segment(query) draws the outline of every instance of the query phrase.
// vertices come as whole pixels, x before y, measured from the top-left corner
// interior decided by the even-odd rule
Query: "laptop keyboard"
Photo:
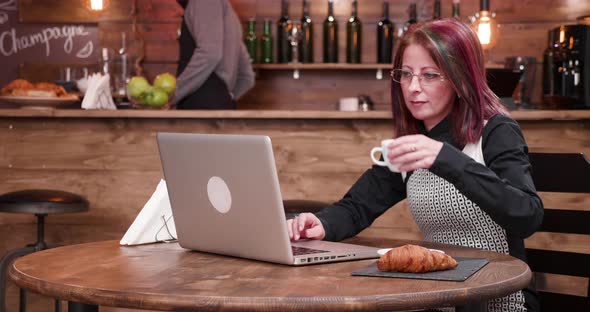
[[[304,255],[311,254],[328,252],[328,251],[313,249],[304,247],[292,246],[292,251],[294,256]]]

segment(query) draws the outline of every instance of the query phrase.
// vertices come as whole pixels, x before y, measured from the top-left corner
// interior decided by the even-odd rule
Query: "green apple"
[[[130,96],[130,98],[134,100],[138,103],[142,105],[147,105],[147,98],[152,96],[154,88],[150,85],[151,86],[146,87],[143,92],[140,93],[139,96],[134,97]]]
[[[156,76],[153,83],[155,87],[160,89],[166,92],[169,96],[173,94],[175,90],[176,86],[176,77],[169,73],[163,73]]]
[[[141,76],[133,76],[128,83],[127,88],[128,96],[132,97],[133,98],[139,98],[142,94],[143,93],[147,92],[151,87],[151,86],[145,77]]]
[[[157,88],[154,88],[152,92],[147,93],[146,100],[146,105],[152,107],[159,107],[163,106],[168,103],[169,99],[169,98],[168,94],[164,91]]]

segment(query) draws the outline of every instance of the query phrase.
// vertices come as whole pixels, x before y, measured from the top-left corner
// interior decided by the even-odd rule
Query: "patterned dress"
[[[425,169],[420,169],[413,172],[407,182],[407,197],[410,210],[423,235],[425,240],[434,242],[458,245],[509,254],[509,250],[506,232],[502,227],[492,220],[490,216],[457,190],[453,184]],[[526,311],[524,295],[520,291],[505,297],[495,299],[488,302],[488,311]],[[481,147],[482,141],[481,137],[478,143],[465,145],[463,152],[478,162],[485,165]]]

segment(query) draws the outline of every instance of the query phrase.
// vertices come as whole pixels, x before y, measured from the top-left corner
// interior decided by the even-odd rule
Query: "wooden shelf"
[[[97,110],[67,109],[57,109],[49,108],[45,109],[17,108],[7,109],[0,109],[0,118],[64,118],[101,119],[105,118],[122,119],[130,118],[149,119],[293,119],[316,120],[328,119],[353,120],[391,120],[391,111],[348,112],[317,110],[203,110],[151,110],[147,109]],[[567,121],[590,120],[590,110],[517,110],[510,112],[511,117],[518,121],[548,121]]]

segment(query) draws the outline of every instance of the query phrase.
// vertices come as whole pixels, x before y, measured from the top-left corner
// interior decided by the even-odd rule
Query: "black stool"
[[[0,312],[6,312],[6,295],[6,273],[9,266],[15,258],[35,252],[43,250],[48,248],[44,240],[44,225],[45,217],[49,214],[83,212],[88,211],[89,203],[85,198],[75,194],[63,191],[55,190],[23,190],[4,194],[0,196],[0,212],[34,214],[37,219],[37,242],[22,248],[15,249],[7,252],[5,256],[0,260]],[[19,311],[24,312],[26,309],[26,292],[21,288],[19,291],[20,299]],[[55,306],[56,311],[60,311],[60,301],[56,299]]]
[[[317,212],[322,209],[330,205],[330,204],[324,202],[312,200],[304,200],[293,199],[289,200],[283,200],[283,204],[287,219],[293,218],[298,214],[304,212],[313,212],[311,213]]]

